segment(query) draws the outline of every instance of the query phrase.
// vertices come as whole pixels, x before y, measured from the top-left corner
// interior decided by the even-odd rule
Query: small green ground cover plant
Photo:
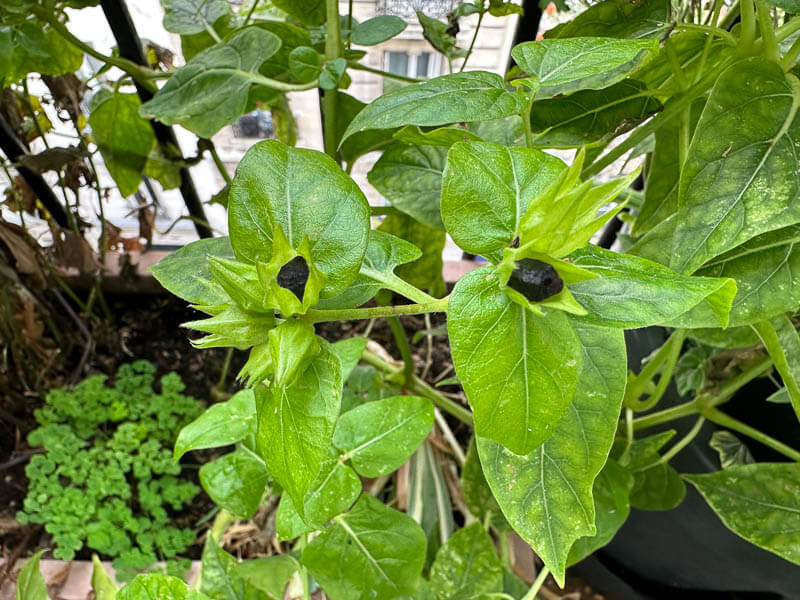
[[[235,447],[201,470],[201,482],[222,510],[205,542],[201,583],[193,588],[174,578],[144,574],[107,598],[281,598],[290,580],[306,599],[318,585],[331,600],[489,597],[533,600],[549,572],[563,585],[566,568],[610,542],[632,508],[667,511],[683,501],[687,482],[698,489],[729,530],[764,549],[800,565],[800,451],[726,414],[721,407],[751,380],[777,372],[783,386],[771,400],[788,403],[800,415],[800,339],[793,319],[800,304],[797,161],[800,38],[800,6],[793,0],[741,0],[723,15],[724,3],[605,0],[536,41],[518,44],[511,53],[516,65],[506,76],[451,68],[472,49],[457,47],[452,25],[465,15],[510,14],[519,8],[501,1],[462,3],[445,23],[418,13],[427,41],[444,56],[452,72],[424,82],[374,70],[351,45],[379,43],[403,31],[403,21],[386,15],[359,24],[333,0],[275,0],[265,14],[255,4],[237,13],[224,1],[165,0],[165,27],[181,35],[187,65],[167,75],[101,56],[155,94],[137,110],[138,118],[180,125],[207,138],[259,101],[279,108],[289,91],[321,87],[325,153],[295,147],[287,136],[251,146],[225,190],[230,235],[188,244],[152,269],[162,285],[208,316],[185,326],[206,334],[195,345],[250,350],[240,378],[248,388],[208,410],[179,432],[174,457],[198,448]],[[444,312],[452,359],[469,408],[423,381],[398,318]],[[279,497],[275,528],[290,552],[241,562],[220,548],[221,533],[235,518],[249,519],[267,497]],[[402,360],[396,362],[362,338],[331,342],[318,335],[318,323],[387,318]],[[694,440],[706,420],[722,428],[711,443],[721,452],[720,471],[682,475],[669,463]],[[447,296],[441,280],[441,250],[446,233],[466,252],[485,256],[489,263],[463,276]],[[624,330],[658,325],[672,334],[636,374],[628,370]],[[512,576],[508,540],[512,530],[528,542],[546,565],[530,588]],[[353,69],[404,82],[366,106],[345,93]],[[98,57],[67,31],[55,3],[23,1],[26,19],[45,21],[49,32]],[[360,155],[383,151],[367,178],[392,204],[374,210],[349,174]],[[460,468],[460,486],[448,486],[429,435],[434,429],[450,446]],[[596,175],[623,156],[642,157],[643,192],[628,190],[639,171],[602,181]],[[591,240],[616,214],[628,224],[619,253],[595,245]],[[741,435],[785,456],[785,462],[754,462]],[[397,489],[386,485],[402,465],[410,483],[406,508],[396,509]],[[685,416],[696,420],[686,436],[647,430]],[[675,407],[658,406],[671,380],[691,399]],[[475,430],[466,453],[450,431],[454,419]],[[574,149],[568,162],[555,157],[547,149]],[[465,527],[455,526],[453,504],[464,513]]]
[[[201,489],[181,476],[181,465],[173,460],[170,448],[179,430],[203,411],[201,405],[193,398],[182,394],[184,386],[177,374],[169,373],[159,379],[160,393],[153,390],[155,366],[146,361],[137,361],[120,367],[111,386],[103,375],[89,377],[71,389],[55,389],[48,394],[43,407],[34,411],[39,427],[28,435],[29,444],[44,451],[33,456],[26,468],[30,488],[17,518],[22,523],[39,523],[53,537],[53,557],[69,560],[85,547],[113,559],[115,568],[125,572],[145,569],[157,561],[179,557],[196,539],[194,530],[175,527],[170,516],[185,507]]]

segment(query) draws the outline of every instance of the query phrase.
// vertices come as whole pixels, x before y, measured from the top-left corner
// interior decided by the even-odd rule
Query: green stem
[[[697,435],[700,431],[705,421],[705,418],[701,416],[697,420],[695,424],[689,432],[662,456],[659,462],[666,465],[670,460],[688,445]]]
[[[205,29],[207,33],[211,36],[215,43],[221,43],[222,41],[220,37],[214,29],[210,24],[206,23]]]
[[[460,404],[442,394],[414,375],[410,380],[406,382],[406,389],[411,392],[429,399],[439,408],[469,426],[473,426],[473,420],[471,412]],[[362,360],[366,363],[390,375],[399,374],[403,369],[391,363],[369,350],[365,350],[362,356]]]
[[[231,361],[234,348],[228,348],[218,382],[216,386],[218,391],[222,391],[224,387]]]
[[[777,42],[780,42],[789,37],[800,29],[800,17],[794,17],[794,18],[780,27],[775,30],[775,37]]]
[[[716,395],[710,397],[710,399],[698,397],[698,403],[714,407],[724,403],[731,399],[736,392],[742,387],[754,379],[763,375],[773,364],[770,357],[766,357],[752,365],[746,370],[730,380],[720,388]]]
[[[756,18],[753,0],[740,0],[741,20],[741,24],[739,44],[739,55],[747,55],[752,51],[756,30]]]
[[[756,429],[726,414],[715,408],[709,407],[702,411],[704,417],[720,426],[727,428],[742,434],[763,444],[791,459],[800,462],[800,452]]]
[[[765,320],[756,323],[753,327],[764,345],[783,382],[786,387],[793,407],[799,419],[800,417],[800,388],[796,379],[793,373],[787,357],[781,344],[777,331],[770,321]]]
[[[253,3],[243,23],[243,27],[248,25],[258,5],[260,0],[253,0]]]
[[[344,320],[357,320],[396,316],[425,314],[432,312],[445,312],[448,304],[448,297],[424,304],[414,304],[391,306],[383,306],[364,308],[319,310],[321,309],[309,309],[304,316],[305,320],[314,323]]]
[[[407,282],[393,273],[380,272],[362,265],[361,274],[381,283],[384,287],[401,295],[418,304],[428,304],[439,300]]]
[[[479,31],[481,24],[485,14],[485,10],[481,10],[479,14],[478,21],[472,38],[466,54],[459,70],[459,72],[463,72],[472,53]]]
[[[531,118],[532,109],[535,97],[535,94],[532,90],[530,98],[522,115],[525,134],[526,147],[530,148],[533,147],[533,138]]]
[[[399,320],[396,316],[387,317],[387,322],[391,330],[401,356],[404,366],[403,370],[404,376],[404,381],[409,381],[413,378],[415,369],[415,364],[407,336],[403,327]]]
[[[545,581],[550,572],[549,568],[545,564],[542,568],[531,587],[522,600],[535,600],[538,593]]]
[[[323,125],[323,135],[325,152],[338,163],[337,116],[338,90],[324,90],[322,97]],[[338,0],[326,0],[326,16],[327,32],[325,44],[325,60],[330,62],[342,56],[342,48],[338,4]]]
[[[303,91],[315,88],[318,84],[318,80],[314,80],[310,82],[299,84],[295,84],[287,83],[266,77],[256,73],[247,73],[246,76],[252,82],[259,85],[285,92],[299,91]]]
[[[800,54],[800,38],[797,38],[786,54],[781,60],[781,65],[785,72],[791,70],[797,61]]]
[[[352,69],[372,73],[386,78],[408,83],[418,83],[424,81],[424,79],[409,77],[377,69],[360,63],[350,65]]]
[[[217,152],[214,144],[209,139],[209,151],[216,166],[219,172],[226,184],[230,185],[232,183],[232,179]]]
[[[775,35],[774,27],[769,7],[761,0],[756,0],[756,7],[759,29],[763,43],[763,53],[773,61],[780,62],[780,55],[778,45]]]
[[[675,30],[698,31],[706,33],[711,37],[717,36],[723,39],[728,44],[732,46],[737,46],[739,41],[729,32],[725,30],[710,26],[697,24],[683,23],[676,25]]]
[[[625,400],[626,406],[632,410],[639,412],[651,409],[659,402],[663,395],[671,378],[687,334],[687,330],[679,329],[674,332],[642,370],[629,384],[626,391]],[[655,389],[651,395],[644,400],[639,400],[654,376],[660,372],[662,372]]]
[[[211,528],[208,533],[217,543],[228,527],[236,521],[236,517],[225,509],[221,509],[214,520]]]
[[[722,20],[718,25],[719,28],[728,31],[732,26],[735,21],[735,19],[739,17],[740,13],[740,4],[739,0],[736,0],[733,4],[728,10]]]

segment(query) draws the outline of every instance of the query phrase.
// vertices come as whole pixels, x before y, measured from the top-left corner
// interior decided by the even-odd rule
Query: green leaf
[[[313,325],[296,319],[287,319],[269,333],[270,350],[274,367],[274,375],[273,384],[278,387],[286,387],[294,383],[298,375],[306,369],[313,359],[320,351],[319,338],[316,337]]]
[[[271,4],[290,15],[301,22],[308,25],[320,25],[325,22],[326,15],[325,0],[271,0]]]
[[[323,463],[320,472],[304,496],[304,508],[305,520],[297,512],[292,498],[287,494],[282,497],[276,516],[276,530],[281,539],[289,540],[316,529],[320,529],[332,519],[349,509],[358,498],[362,490],[361,480],[354,470],[336,458],[330,458]]]
[[[177,70],[151,100],[140,106],[139,113],[142,117],[155,119],[169,125],[178,123],[200,137],[210,138],[224,126],[231,124],[246,112],[249,91],[252,84],[258,81],[257,72],[262,63],[280,48],[281,40],[274,34],[257,27],[249,27],[235,33],[223,43],[219,43],[193,57],[186,65]]]
[[[415,396],[394,396],[359,406],[342,415],[338,420],[332,442],[350,460],[358,473],[366,477],[377,477],[388,474],[400,467],[425,439],[433,426],[434,415],[433,406],[428,399]]]
[[[800,225],[795,225],[758,236],[720,257],[696,274],[706,277],[729,277],[735,279],[738,290],[731,307],[729,327],[751,325],[761,320],[775,317],[786,312],[795,310],[800,302],[800,288],[797,284],[795,273],[800,269]]]
[[[300,46],[292,50],[289,56],[289,67],[293,76],[300,82],[308,82],[313,80],[318,77],[322,70],[320,55],[313,48],[306,46]]]
[[[461,471],[461,484],[465,505],[472,515],[481,522],[485,522],[488,515],[491,519],[491,524],[495,529],[508,530],[508,525],[504,518],[500,508],[494,497],[483,472],[478,453],[474,436],[469,445],[466,455],[466,459]]]
[[[626,521],[630,511],[629,495],[634,482],[633,476],[625,469],[621,467],[613,459],[609,459],[603,469],[595,480],[592,492],[595,504],[595,523],[597,531],[596,535],[579,538],[570,550],[567,562],[568,567],[575,564],[609,543],[619,529]]]
[[[800,189],[796,177],[797,164],[793,149],[800,132],[800,119],[796,118],[800,100],[800,82],[792,75],[785,74],[779,65],[766,58],[754,57],[733,64],[721,74],[712,91],[698,123],[681,173],[678,217],[674,235],[670,267],[688,273],[693,272],[706,262],[760,234],[800,222],[800,203],[796,202]],[[747,119],[743,120],[739,108],[747,106]]]
[[[539,150],[526,148],[511,148],[483,142],[465,142],[452,145],[448,154],[441,190],[441,212],[445,227],[459,247],[474,254],[486,254],[508,246],[519,234],[519,224],[531,201],[540,196],[567,169],[562,161]]]
[[[505,146],[524,146],[524,124],[522,118],[518,115],[513,115],[506,118],[474,122],[469,124],[469,130],[484,141],[499,144]]]
[[[602,36],[614,38],[662,38],[672,15],[670,0],[643,0],[639,3],[628,0],[605,0],[591,6],[572,19],[547,31],[544,37],[551,39],[590,36]]]
[[[388,147],[368,173],[368,180],[394,207],[431,228],[444,230],[440,210],[440,198],[442,190],[442,174],[447,156],[447,149],[440,146],[425,146],[407,145],[398,143]]]
[[[347,65],[345,58],[336,58],[326,64],[324,69],[320,75],[319,82],[319,87],[325,90],[335,90],[344,76]],[[343,87],[347,87],[347,85],[343,85]]]
[[[49,600],[46,583],[40,571],[39,565],[42,554],[47,550],[45,549],[38,552],[28,559],[17,577],[16,600]]]
[[[365,303],[375,296],[385,285],[397,277],[394,272],[395,268],[402,264],[415,261],[421,257],[422,253],[419,248],[397,237],[378,230],[369,230],[369,244],[358,276],[343,294],[327,300],[323,300],[318,304],[318,308],[326,309],[356,307]]]
[[[204,594],[187,586],[180,578],[159,574],[139,574],[117,594],[117,600],[152,600],[156,598],[160,600],[213,600]]]
[[[372,496],[364,494],[349,513],[336,517],[333,524],[327,528],[306,547],[303,553],[302,562],[332,600],[365,600],[376,598],[390,600],[399,596],[414,593],[419,581],[425,556],[425,539],[423,531],[410,517],[386,506]]]
[[[387,129],[406,125],[435,126],[453,123],[498,119],[520,113],[524,107],[523,95],[509,90],[500,75],[483,71],[470,71],[441,76],[427,81],[403,87],[378,98],[362,110],[351,122],[344,134],[343,140],[358,132],[370,129]]]
[[[443,127],[425,131],[417,126],[408,125],[395,132],[393,137],[400,142],[408,145],[429,146],[438,146],[449,147],[458,142],[475,141],[481,141],[481,138],[468,130],[456,127]]]
[[[796,415],[800,418],[800,338],[793,322],[787,315],[781,315],[769,321],[761,321],[753,326],[764,344],[784,384]]]
[[[438,552],[431,568],[430,577],[431,586],[437,598],[452,600],[472,600],[485,597],[484,594],[498,593],[503,590],[503,567],[494,549],[494,542],[479,522],[458,530]]]
[[[0,79],[5,81],[4,85],[18,81],[29,73],[38,73],[42,75],[62,75],[79,70],[83,60],[83,52],[64,38],[49,25],[36,18],[32,18],[18,24],[12,24],[0,38],[1,45],[10,42],[10,49],[4,49],[8,58],[4,61],[0,60]]]
[[[256,427],[256,404],[253,390],[241,390],[225,402],[212,405],[199,417],[181,429],[175,443],[174,456],[176,460],[191,450],[219,447],[236,443],[255,433]]]
[[[593,484],[605,463],[614,438],[626,383],[626,350],[622,331],[575,324],[575,329],[581,343],[582,369],[575,399],[549,439],[526,456],[516,455],[492,440],[477,437],[477,445],[486,478],[506,518],[518,534],[533,547],[561,584],[564,579],[564,571],[570,549],[577,538],[596,534]]]
[[[678,506],[684,499],[686,492],[685,486],[676,470],[668,464],[661,462],[660,450],[675,434],[675,430],[669,430],[640,439],[634,440],[629,449],[627,457],[620,457],[620,464],[632,472],[634,476],[634,483],[630,496],[630,506],[642,510],[669,510]]]
[[[354,337],[345,340],[341,340],[331,345],[331,350],[336,354],[340,361],[342,366],[342,380],[345,381],[348,379],[361,358],[368,342],[367,337]]]
[[[699,392],[706,384],[706,373],[709,359],[718,353],[713,348],[701,344],[692,347],[681,355],[675,367],[674,374],[674,380],[679,394],[683,396],[691,392]]]
[[[421,11],[417,9],[416,14],[423,31],[423,36],[431,45],[435,50],[442,54],[450,60],[454,58],[463,57],[467,55],[467,50],[458,48],[456,36],[450,33],[450,27],[448,24],[426,15]]]
[[[181,326],[211,334],[202,338],[190,341],[195,348],[233,347],[242,349],[263,344],[267,342],[275,321],[274,314],[257,314],[241,308],[234,304],[224,308],[210,318],[202,320],[185,323]]]
[[[292,575],[300,569],[300,564],[293,556],[286,554],[279,554],[266,557],[243,561],[235,566],[235,572],[252,586],[265,593],[268,600],[283,600],[285,589]]]
[[[199,306],[217,306],[231,302],[230,297],[213,278],[208,268],[208,259],[212,256],[223,258],[234,258],[230,240],[226,237],[221,237],[194,241],[177,251],[162,258],[157,264],[150,267],[150,271],[160,284],[180,298]]]
[[[137,94],[124,94],[103,88],[94,95],[90,103],[89,123],[92,129],[92,137],[103,157],[105,164],[123,196],[130,196],[137,191],[141,183],[141,176],[156,140],[153,130],[149,122],[138,115],[140,103]]]
[[[800,564],[800,463],[760,463],[731,467],[711,474],[683,475],[685,479],[694,485],[729,529],[746,540],[795,564]]]
[[[164,29],[170,32],[181,34],[194,34],[202,32],[212,27],[217,20],[223,17],[233,15],[228,0],[161,0],[165,12],[163,23]]]
[[[336,122],[337,132],[337,139],[342,140],[339,150],[342,158],[346,163],[351,164],[359,157],[370,152],[380,150],[394,143],[393,129],[368,129],[364,131],[352,134],[345,140],[344,135],[347,128],[356,115],[363,110],[366,104],[349,95],[339,91],[337,95],[337,118]]]
[[[250,584],[238,571],[237,567],[238,563],[237,559],[222,549],[212,535],[207,534],[202,556],[202,571],[199,587],[200,591],[212,600],[261,600],[262,595],[258,589]]]
[[[753,464],[755,461],[747,446],[737,437],[732,433],[726,430],[720,430],[714,432],[708,445],[719,453],[721,467],[724,469],[741,465]]]
[[[551,40],[543,40],[519,44],[512,51],[512,56],[523,71],[537,78],[540,86],[536,93],[536,98],[547,98],[586,89],[601,89],[606,88],[626,78],[657,55],[659,49],[658,40],[626,40],[598,37],[582,37]]]
[[[523,14],[523,9],[521,6],[510,1],[496,0],[489,0],[489,14],[496,17],[501,17],[516,14]]]
[[[92,590],[94,593],[95,600],[115,600],[118,593],[118,588],[116,584],[106,571],[96,554],[92,554],[93,569],[91,581]],[[35,597],[31,596],[31,600],[35,600]]]
[[[534,102],[531,114],[531,124],[534,135],[534,145],[552,148],[568,148],[594,144],[601,145],[606,144],[616,137],[632,129],[649,117],[663,108],[660,102],[647,93],[643,84],[634,80],[624,80],[606,89],[580,91],[568,96]]]
[[[636,328],[657,325],[686,328],[727,326],[729,312],[736,293],[736,284],[731,278],[691,277],[679,274],[657,263],[641,258],[605,250],[596,246],[588,246],[572,253],[570,257],[575,265],[597,273],[598,277],[569,285],[570,292],[589,312],[585,319],[600,325],[629,328]]]
[[[321,340],[321,351],[292,385],[271,390],[262,385],[255,388],[258,411],[257,447],[270,473],[291,496],[300,515],[304,516],[303,501],[306,493],[320,471],[321,465],[327,455],[340,407],[342,389],[341,368],[340,362],[327,343]]]
[[[800,11],[800,3],[796,0],[769,0],[769,4],[776,6],[783,9],[789,13],[796,14]]]
[[[331,158],[317,151],[291,148],[271,139],[252,146],[239,164],[229,195],[229,228],[233,249],[240,260],[267,262],[272,254],[274,227],[280,226],[292,248],[297,248],[305,236],[309,239],[313,263],[327,277],[321,297],[330,297],[342,292],[357,276],[366,249],[369,229],[369,208],[365,197],[358,187]]]
[[[485,267],[471,272],[459,280],[450,297],[447,316],[453,362],[474,413],[476,434],[497,441],[516,454],[527,454],[551,436],[573,400],[582,364],[579,339],[570,321],[562,311],[552,310],[540,318],[512,301],[502,290],[492,269]]]
[[[443,278],[443,252],[446,242],[446,234],[442,231],[434,229],[404,214],[393,214],[387,216],[381,224],[378,229],[398,237],[411,243],[422,251],[422,256],[416,260],[399,266],[395,270],[396,274],[409,283],[438,297],[445,294],[445,284]]]
[[[199,477],[202,487],[215,503],[241,519],[249,519],[255,514],[265,490],[268,478],[268,474],[264,462],[251,451],[241,445],[234,451],[203,465],[199,471]]]
[[[353,29],[350,35],[350,40],[353,44],[365,46],[372,46],[388,40],[396,36],[406,29],[407,24],[402,18],[392,15],[379,15],[356,25]]]

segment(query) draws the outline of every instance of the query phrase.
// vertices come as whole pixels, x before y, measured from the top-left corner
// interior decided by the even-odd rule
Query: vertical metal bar
[[[141,41],[136,31],[124,0],[101,0],[101,6],[115,38],[119,49],[120,55],[142,66],[149,66]],[[188,167],[181,167],[180,172],[181,181],[180,190],[189,213],[194,219],[194,223],[198,234],[200,238],[213,237],[203,207],[189,171]],[[151,124],[158,141],[163,144],[171,144],[179,148],[178,140],[172,128],[152,119]],[[150,91],[136,83],[137,93],[143,103],[151,99],[153,95]]]

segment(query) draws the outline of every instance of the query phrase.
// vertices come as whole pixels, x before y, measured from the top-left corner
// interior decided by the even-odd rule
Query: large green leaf
[[[155,599],[162,600],[213,600],[204,594],[189,586],[179,578],[160,574],[139,574],[118,593],[117,600],[151,600]]]
[[[523,71],[538,79],[540,86],[536,92],[536,98],[547,98],[586,89],[601,89],[606,88],[626,78],[658,54],[658,40],[628,40],[598,37],[580,37],[528,42],[517,45],[512,51],[512,56]]]
[[[516,455],[492,440],[477,437],[477,446],[487,480],[506,518],[518,534],[530,544],[562,585],[569,550],[578,538],[596,534],[593,484],[605,463],[615,435],[627,377],[625,342],[622,331],[575,324],[582,348],[578,351],[583,355],[581,376],[575,399],[550,438],[528,455]]]
[[[450,149],[442,182],[441,211],[445,227],[454,240],[462,249],[475,254],[486,254],[510,245],[519,234],[519,224],[531,201],[541,195],[567,169],[562,160],[538,150],[526,148],[511,148],[483,142],[464,142],[454,144]]]
[[[351,135],[344,141],[344,133],[354,117],[367,105],[354,97],[339,91],[337,95],[337,117],[336,121],[337,133],[337,139],[343,140],[339,149],[341,157],[346,163],[351,164],[359,157],[369,152],[380,150],[393,144],[395,140],[392,136],[394,129],[368,129]]]
[[[660,450],[675,434],[675,430],[669,430],[643,438],[634,440],[627,453],[619,458],[620,464],[634,474],[634,482],[630,494],[630,506],[643,510],[669,510],[679,505],[684,499],[686,492],[685,485],[676,470],[669,464],[662,462]]]
[[[219,43],[198,54],[172,75],[167,82],[152,99],[141,106],[139,112],[141,116],[158,120],[169,125],[178,123],[201,137],[210,138],[224,126],[232,123],[246,112],[249,88],[258,80],[257,72],[260,65],[280,48],[281,40],[274,34],[258,27],[248,27],[236,33],[223,43]]]
[[[684,475],[685,479],[694,485],[728,528],[751,543],[776,554],[793,563],[800,565],[800,463],[760,463],[749,465],[734,466],[714,473],[706,474]]]
[[[670,267],[691,274],[707,261],[760,234],[800,222],[800,204],[797,200],[800,189],[796,175],[798,164],[795,149],[800,132],[800,119],[795,118],[800,102],[800,81],[768,58],[754,57],[733,64],[721,74],[712,91],[698,123],[681,173],[678,218],[673,240]]]
[[[251,146],[239,165],[229,193],[228,218],[231,243],[236,254],[241,260],[266,262],[271,258],[274,227],[280,226],[292,248],[297,248],[305,236],[309,238],[313,263],[326,277],[322,297],[330,297],[342,292],[357,276],[367,245],[369,226],[369,208],[365,197],[353,180],[327,155],[313,150],[291,148],[272,139]]]
[[[671,13],[671,3],[667,0],[645,0],[634,2],[627,0],[605,0],[592,5],[574,18],[547,31],[544,36],[549,39],[589,36],[602,36],[614,38],[662,38],[669,24]]]
[[[303,23],[310,25],[320,25],[325,22],[326,13],[325,0],[271,0],[271,4],[287,13]]]
[[[418,247],[395,236],[378,230],[369,230],[369,242],[359,274],[349,287],[340,295],[330,299],[321,301],[317,306],[325,309],[355,307],[360,306],[375,296],[380,289],[397,277],[393,271],[397,266],[414,261],[421,257],[422,253]]]
[[[171,32],[181,34],[194,34],[202,32],[212,27],[217,20],[224,16],[231,16],[232,12],[229,2],[225,0],[161,0],[165,12],[163,22],[164,29]]]
[[[42,555],[47,549],[38,552],[26,561],[17,578],[16,596],[16,600],[49,600],[46,583],[39,569],[39,564]]]
[[[241,519],[249,519],[257,510],[265,490],[268,479],[268,473],[263,461],[250,450],[241,445],[236,450],[203,465],[199,471],[199,478],[204,490],[215,503]]]
[[[64,38],[50,26],[37,19],[29,19],[21,23],[12,25],[0,34],[0,45],[4,46],[2,53],[8,58],[0,60],[0,79],[5,81],[4,85],[18,81],[29,73],[38,73],[44,75],[61,75],[72,73],[80,68],[83,60],[83,52]]]
[[[554,98],[534,102],[531,114],[531,122],[535,146],[567,148],[593,144],[606,144],[616,137],[630,130],[662,108],[661,103],[646,92],[643,84],[634,80],[625,80],[605,89],[580,91],[565,97]]]
[[[296,558],[288,554],[280,554],[249,560],[239,563],[235,567],[236,573],[243,578],[251,585],[266,594],[268,600],[283,600],[285,589],[292,575],[300,569],[300,565]]]
[[[202,415],[181,429],[175,442],[174,457],[177,459],[190,450],[218,447],[236,443],[254,434],[256,430],[256,403],[253,391],[245,389],[238,392],[226,402],[211,405]]]
[[[472,515],[481,522],[486,522],[487,517],[491,519],[491,525],[497,529],[508,530],[508,525],[504,518],[499,506],[486,480],[479,457],[475,438],[474,436],[469,445],[461,472],[461,487],[465,505]]]
[[[258,417],[257,447],[270,473],[291,496],[300,515],[304,516],[304,496],[320,471],[322,462],[327,456],[337,417],[339,413],[342,389],[341,364],[326,342],[321,342],[321,351],[292,385],[271,390],[262,385],[255,388]]]
[[[378,44],[394,37],[406,29],[407,24],[402,18],[392,15],[378,15],[354,26],[350,36],[350,40],[353,44],[370,46]]]
[[[487,598],[486,594],[498,593],[503,590],[503,566],[494,549],[494,542],[480,523],[474,523],[469,526],[458,530],[438,552],[431,568],[430,577],[431,586],[437,598],[451,600],[474,600],[478,598]]]
[[[719,257],[696,274],[708,277],[730,277],[736,281],[738,289],[731,308],[729,326],[744,326],[794,310],[800,305],[800,287],[795,274],[800,271],[800,225],[795,225],[761,235]]]
[[[378,98],[362,110],[352,121],[343,136],[343,140],[356,133],[369,129],[385,129],[408,125],[433,126],[455,123],[498,119],[520,113],[524,106],[524,97],[518,93],[509,90],[500,75],[483,71],[472,71],[445,75],[420,83],[405,86]]]
[[[619,466],[614,460],[609,458],[602,470],[595,480],[592,493],[595,505],[595,518],[596,534],[578,539],[570,550],[567,565],[575,564],[610,542],[618,530],[626,521],[630,511],[629,495],[634,481],[633,476],[625,469]]]
[[[92,137],[101,153],[105,164],[123,196],[133,195],[142,183],[141,176],[156,140],[153,130],[149,122],[138,114],[140,104],[139,97],[135,94],[124,94],[103,88],[92,97],[89,108],[89,123],[92,129]]]
[[[484,267],[471,272],[459,280],[450,297],[447,317],[453,362],[474,413],[476,435],[497,441],[516,454],[527,454],[552,435],[575,395],[583,360],[580,341],[571,322],[562,311],[552,310],[540,317],[512,301],[501,289],[492,268]]]
[[[419,525],[406,515],[388,507],[370,495],[364,494],[350,512],[335,518],[333,524],[327,528],[306,547],[303,553],[302,562],[332,600],[368,600],[379,598],[388,600],[414,592],[419,582],[425,555],[425,536]]]
[[[238,560],[223,550],[210,532],[206,537],[202,555],[202,572],[199,587],[200,591],[212,600],[261,600],[262,593],[237,571]]]
[[[574,264],[598,274],[596,278],[572,284],[568,287],[573,295],[589,312],[585,319],[600,325],[631,328],[659,325],[688,328],[727,326],[729,312],[736,293],[736,284],[732,279],[688,276],[681,275],[657,263],[641,258],[609,251],[596,246],[588,246],[574,252],[570,257]]]
[[[394,396],[359,406],[342,415],[338,420],[332,442],[350,460],[358,473],[366,477],[377,477],[388,474],[400,467],[419,446],[433,427],[434,415],[433,406],[428,399],[415,396]]]
[[[368,174],[368,180],[394,207],[433,229],[444,229],[440,212],[440,199],[442,187],[442,174],[447,156],[447,149],[440,146],[421,146],[396,143],[386,149]]]

